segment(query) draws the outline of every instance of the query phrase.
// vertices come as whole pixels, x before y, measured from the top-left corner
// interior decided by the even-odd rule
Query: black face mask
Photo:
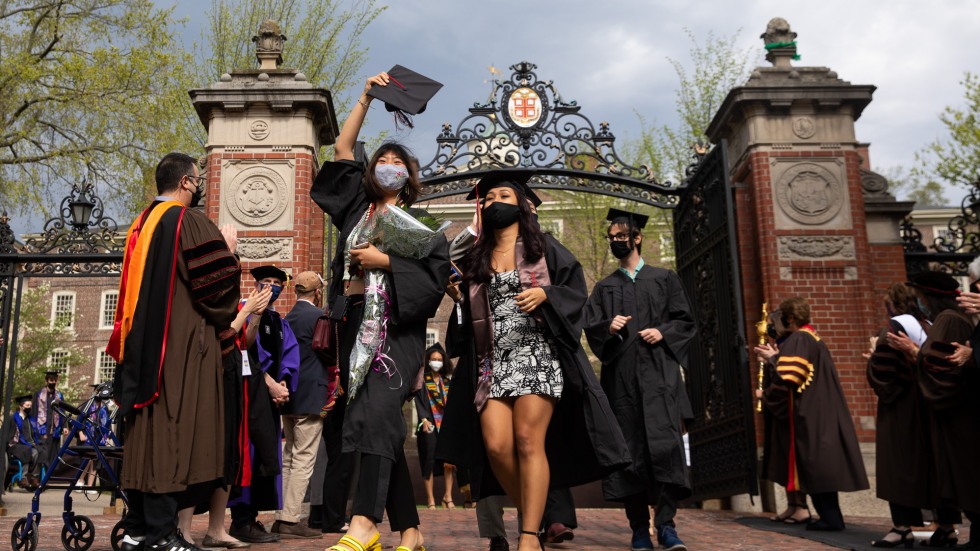
[[[203,188],[198,186],[197,188],[196,186],[189,205],[190,208],[196,208],[200,203],[203,197],[204,192]]]
[[[610,243],[610,248],[611,252],[616,259],[621,259],[625,258],[631,254],[632,248],[629,242],[625,241],[614,241]]]
[[[487,224],[492,229],[502,229],[510,226],[519,220],[520,216],[520,210],[518,206],[499,202],[495,202],[483,209],[483,218]]]
[[[29,417],[31,416],[33,412],[33,408],[26,408],[24,411],[25,416]]]
[[[56,383],[47,383],[48,388],[52,390],[54,390],[56,386]]]

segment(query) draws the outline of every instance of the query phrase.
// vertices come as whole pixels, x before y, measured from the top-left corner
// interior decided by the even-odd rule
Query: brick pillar
[[[202,122],[208,130],[207,153],[208,191],[205,205],[209,217],[220,225],[230,223],[238,229],[238,252],[246,272],[243,278],[243,296],[250,292],[255,282],[246,271],[258,265],[274,264],[294,276],[305,270],[324,271],[323,245],[324,216],[308,195],[318,167],[320,147],[334,143],[338,130],[330,92],[312,87],[303,74],[294,69],[280,69],[282,38],[276,23],[266,21],[255,39],[260,68],[227,73],[208,88],[189,91],[191,99]],[[285,314],[295,301],[295,295],[289,287],[277,301],[278,310]]]
[[[866,168],[867,147],[855,139],[855,122],[871,100],[875,86],[855,85],[840,79],[834,71],[823,67],[794,67],[790,61],[795,52],[795,32],[790,36],[765,40],[778,46],[769,49],[767,58],[774,66],[756,68],[746,84],[731,91],[709,127],[708,135],[714,143],[727,139],[731,176],[736,188],[735,206],[746,324],[751,329],[760,318],[763,300],[769,303],[771,310],[787,297],[802,296],[812,305],[813,325],[831,349],[861,442],[874,442],[875,396],[866,383],[864,353],[869,339],[884,322],[883,291],[891,283],[906,280],[897,221],[912,208],[910,203],[898,203],[887,192],[887,181]],[[754,382],[757,364],[752,362]]]

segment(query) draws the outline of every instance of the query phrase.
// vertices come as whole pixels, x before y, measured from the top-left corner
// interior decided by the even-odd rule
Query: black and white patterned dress
[[[513,397],[532,394],[545,395],[560,399],[563,386],[563,377],[558,358],[553,349],[552,339],[545,334],[544,327],[536,322],[529,314],[521,311],[516,304],[515,298],[522,291],[518,271],[513,271],[493,274],[487,291],[493,323],[493,370],[490,393],[491,398]]]

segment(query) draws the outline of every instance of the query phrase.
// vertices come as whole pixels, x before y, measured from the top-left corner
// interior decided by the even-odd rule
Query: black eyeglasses
[[[618,241],[619,242],[624,242],[629,240],[629,233],[618,233],[616,234],[607,234],[605,237],[606,240],[610,242]]]
[[[203,185],[207,183],[207,177],[205,176],[193,176],[187,175],[186,177],[191,179],[192,180],[198,185]]]

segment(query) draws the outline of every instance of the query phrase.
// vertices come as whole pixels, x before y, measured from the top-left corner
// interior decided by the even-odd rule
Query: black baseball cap
[[[518,190],[526,196],[536,208],[541,205],[542,201],[534,192],[528,184],[529,180],[535,175],[536,171],[531,169],[503,169],[493,172],[485,176],[474,186],[466,197],[467,200],[473,200],[478,197],[483,197],[492,189],[498,187],[508,187]]]
[[[385,86],[372,86],[367,94],[384,102],[387,110],[391,112],[401,111],[406,114],[415,115],[424,112],[428,102],[444,85],[438,82],[400,65],[394,65],[387,73],[391,81]]]

